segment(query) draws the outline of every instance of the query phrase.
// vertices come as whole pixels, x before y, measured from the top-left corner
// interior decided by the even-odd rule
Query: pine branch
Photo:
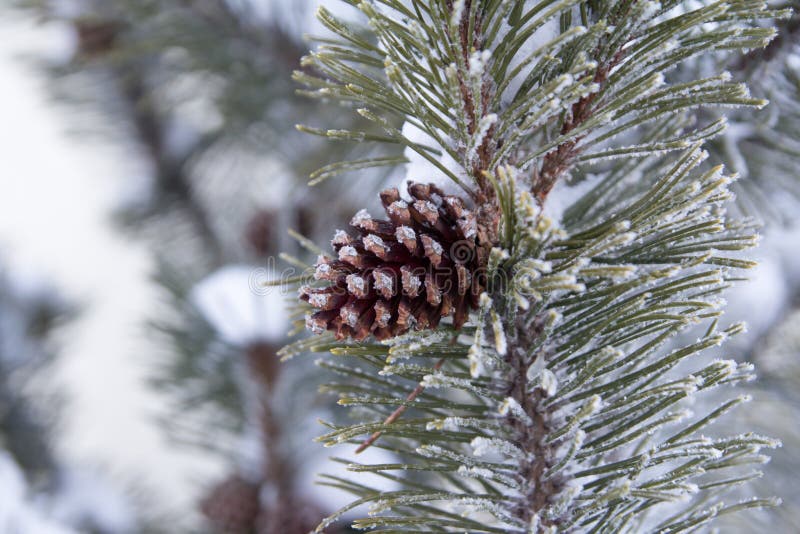
[[[32,393],[31,382],[46,371],[54,356],[49,347],[55,329],[74,310],[62,300],[60,295],[53,296],[52,288],[40,288],[31,292],[31,285],[19,289],[5,271],[0,274],[0,313],[4,319],[0,327],[0,452],[8,453],[23,472],[28,482],[35,491],[51,492],[56,490],[61,482],[61,467],[52,442],[51,428],[58,415],[55,409],[59,394]]]
[[[146,148],[153,166],[158,183],[168,199],[175,201],[186,210],[194,224],[196,235],[200,236],[213,266],[221,265],[223,256],[220,244],[205,208],[197,202],[193,195],[191,179],[189,175],[188,162],[211,142],[211,137],[199,141],[176,160],[167,148],[165,141],[165,127],[162,123],[162,117],[152,107],[148,93],[138,68],[133,65],[128,65],[117,72],[121,92],[129,110],[138,141]]]
[[[709,440],[705,429],[747,398],[735,396],[695,418],[682,409],[685,401],[752,379],[752,366],[702,356],[742,330],[739,324],[719,331],[720,295],[752,263],[739,253],[755,244],[753,224],[725,216],[731,179],[719,167],[707,168],[702,143],[722,133],[724,121],[694,127],[690,113],[699,108],[765,105],[725,73],[671,79],[664,74],[693,57],[765,46],[775,33],[750,22],[786,14],[755,2],[711,2],[698,7],[682,2],[485,1],[404,2],[385,0],[353,3],[369,21],[369,29],[347,23],[322,9],[319,18],[335,35],[303,60],[318,73],[295,73],[313,97],[338,99],[374,124],[375,129],[356,132],[310,129],[337,139],[374,140],[426,159],[440,176],[463,188],[478,215],[479,274],[487,276],[468,323],[431,316],[435,297],[395,316],[390,305],[375,301],[363,268],[398,270],[417,260],[433,275],[454,253],[417,245],[407,231],[388,244],[406,206],[395,189],[382,193],[390,222],[354,217],[355,235],[339,232],[332,242],[339,259],[319,259],[313,285],[303,289],[312,328],[332,331],[335,339],[303,340],[283,350],[285,355],[329,351],[346,359],[321,365],[348,380],[329,387],[345,406],[358,406],[366,415],[353,425],[330,424],[322,443],[376,445],[399,454],[398,463],[349,467],[400,482],[402,490],[386,493],[338,477],[328,483],[352,493],[357,500],[319,526],[319,532],[357,505],[371,504],[370,516],[355,525],[380,531],[552,532],[557,531],[628,532],[647,530],[678,532],[699,528],[722,514],[773,503],[762,499],[724,507],[720,492],[750,479],[740,468],[766,460],[758,451],[779,443],[752,433]],[[569,174],[598,172],[598,183],[557,222],[544,215],[554,191]],[[446,241],[448,213],[436,213],[436,195],[428,211],[415,205],[414,233]],[[374,289],[387,301],[417,298],[419,285],[376,280]],[[656,524],[647,511],[683,500],[674,515]],[[425,134],[424,145],[395,125],[399,120]],[[445,293],[439,285],[427,285],[429,298]],[[336,169],[362,168],[364,162],[349,162]],[[417,332],[409,332],[409,315],[418,320]],[[432,188],[443,206],[450,198]],[[678,336],[691,331],[694,343]]]
[[[532,191],[540,204],[544,204],[548,195],[559,178],[564,175],[575,161],[579,153],[576,148],[581,138],[565,141],[550,152],[545,155],[541,168],[534,171]],[[598,86],[598,91],[586,95],[573,105],[568,118],[564,123],[559,133],[563,136],[567,136],[570,132],[590,118],[592,114],[592,104],[606,80],[610,70],[620,62],[624,51],[620,49],[610,61],[598,66],[592,82]]]
[[[797,44],[800,37],[800,17],[797,12],[799,5],[795,2],[787,2],[782,8],[792,10],[792,15],[776,22],[778,31],[776,37],[766,46],[760,49],[755,49],[742,56],[735,65],[735,70],[740,71],[748,71],[758,67],[758,66],[772,61],[778,57],[781,51]]]

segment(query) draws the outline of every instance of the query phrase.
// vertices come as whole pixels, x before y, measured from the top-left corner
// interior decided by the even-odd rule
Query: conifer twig
[[[534,170],[534,174],[532,190],[536,199],[542,205],[557,181],[571,166],[579,152],[577,147],[583,136],[563,142],[545,155],[541,169]],[[593,81],[601,87],[596,91],[584,96],[573,105],[571,113],[565,121],[560,132],[561,135],[566,135],[591,117],[594,110],[592,105],[606,80],[611,69],[619,63],[624,56],[621,49],[610,61],[598,67]]]
[[[709,523],[724,505],[713,500],[716,490],[744,479],[714,475],[721,469],[738,472],[740,450],[754,464],[767,458],[756,451],[777,446],[777,440],[749,434],[709,441],[700,431],[747,397],[735,398],[698,420],[682,408],[697,393],[752,378],[751,366],[718,359],[706,364],[696,357],[741,331],[740,325],[717,331],[717,297],[727,286],[727,271],[751,267],[749,263],[717,251],[743,250],[753,245],[753,227],[724,217],[730,180],[719,167],[704,169],[701,142],[720,133],[716,126],[685,133],[689,110],[709,106],[764,106],[725,74],[686,81],[667,79],[662,72],[698,54],[767,45],[773,30],[744,22],[772,16],[764,6],[721,1],[699,8],[640,1],[479,2],[472,0],[358,3],[378,44],[361,36],[360,29],[323,10],[319,19],[341,38],[322,41],[318,52],[306,58],[324,77],[300,76],[315,97],[362,105],[371,121],[409,145],[390,120],[398,115],[430,136],[442,152],[419,154],[452,179],[440,156],[476,182],[473,232],[492,284],[474,300],[472,342],[448,343],[445,330],[422,338],[408,334],[407,319],[414,311],[424,319],[417,330],[437,330],[420,308],[394,315],[366,298],[363,269],[386,264],[391,250],[382,237],[413,252],[417,241],[396,239],[394,223],[358,222],[359,236],[339,235],[332,245],[347,265],[321,268],[319,278],[333,283],[349,276],[346,298],[331,285],[301,289],[301,298],[317,309],[307,326],[317,333],[333,331],[339,339],[368,335],[377,316],[383,329],[397,316],[400,335],[380,330],[377,344],[324,344],[313,350],[362,356],[379,369],[387,352],[409,361],[368,374],[357,361],[320,364],[354,382],[331,384],[343,405],[356,406],[373,415],[349,426],[333,425],[318,441],[332,447],[368,435],[356,451],[361,453],[382,437],[395,437],[398,463],[350,463],[347,470],[375,474],[399,482],[399,491],[387,491],[331,476],[324,483],[352,493],[357,499],[323,521],[315,532],[322,532],[356,506],[372,504],[369,517],[354,521],[355,528],[368,530],[466,532],[635,531],[646,526],[643,512],[664,502],[690,501],[654,530],[677,533]],[[554,185],[580,162],[623,159],[602,168],[599,185],[579,202],[599,207],[580,216],[541,216],[541,209]],[[412,298],[420,298],[412,282],[392,285],[380,278],[378,287],[388,301],[411,287]],[[671,342],[679,332],[712,320],[706,334],[693,343]],[[399,371],[426,375],[410,394],[393,376]],[[561,33],[544,44],[534,34],[560,20]],[[388,214],[399,195],[395,188],[381,196]],[[429,473],[424,483],[396,471]],[[523,83],[509,103],[506,89],[516,81]],[[425,286],[426,298],[440,295],[440,285]],[[635,175],[637,187],[622,187],[622,179]],[[438,202],[420,209],[436,215]],[[684,360],[696,368],[682,376]],[[304,340],[290,350],[305,351]],[[581,25],[571,22],[580,10]]]
[[[356,455],[367,449],[379,439],[382,434],[382,431],[376,431],[356,449]],[[390,424],[396,421],[406,410],[408,406],[406,405],[400,405],[393,413],[388,416],[384,422],[384,426]],[[406,402],[412,402],[423,392],[425,388],[423,384],[419,383],[416,387],[406,398]],[[442,358],[434,365],[433,369],[437,371],[441,368],[444,362],[444,358]]]

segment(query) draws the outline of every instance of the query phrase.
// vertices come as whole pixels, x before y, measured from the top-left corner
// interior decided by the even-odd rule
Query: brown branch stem
[[[355,452],[358,454],[362,452],[368,448],[378,440],[382,434],[382,431],[376,431],[357,448]],[[391,424],[400,418],[407,409],[409,405],[405,404],[398,408],[384,420],[384,425]],[[407,403],[413,402],[424,390],[425,388],[423,384],[419,383],[411,393],[406,398]],[[441,359],[434,365],[433,369],[437,371],[441,368],[445,359]]]
[[[564,175],[574,164],[575,160],[581,149],[578,145],[585,136],[580,136],[564,142],[546,154],[541,167],[534,170],[531,190],[538,203],[542,205],[560,177]],[[630,41],[630,37],[624,42],[611,57],[603,61],[598,61],[598,66],[595,72],[593,82],[599,85],[598,90],[579,99],[566,116],[560,132],[561,136],[569,133],[592,117],[597,110],[595,103],[598,96],[603,89],[611,70],[618,65],[625,57],[625,45]],[[615,26],[629,14],[637,0],[632,0],[625,11],[616,14],[611,21],[611,25]],[[594,53],[596,57],[602,52],[599,46]]]
[[[563,142],[544,156],[541,168],[535,170],[532,182],[532,191],[539,204],[543,205],[547,197],[559,178],[565,174],[573,165],[576,158],[580,151],[579,144],[583,136]],[[623,53],[621,49],[608,61],[598,66],[593,81],[599,85],[599,90],[580,98],[572,107],[564,122],[560,131],[560,135],[568,134],[591,118],[596,110],[593,106],[608,77],[609,72],[623,59]]]
[[[278,349],[267,343],[257,342],[247,348],[246,353],[249,374],[255,384],[258,404],[258,422],[261,427],[264,465],[262,480],[273,484],[280,493],[285,495],[291,493],[292,477],[288,470],[288,464],[281,451],[282,434],[283,429],[272,408],[273,401],[272,394],[280,373],[280,367],[276,354]]]
[[[533,517],[549,505],[553,496],[561,492],[564,486],[564,481],[557,477],[545,478],[546,471],[555,463],[554,458],[555,450],[552,444],[547,443],[546,438],[551,430],[551,411],[543,407],[541,401],[547,397],[547,393],[539,386],[531,390],[528,378],[528,370],[538,359],[545,357],[544,349],[539,349],[532,357],[528,352],[532,345],[543,332],[542,322],[534,320],[532,328],[525,328],[525,317],[519,317],[515,338],[510,341],[507,361],[512,370],[507,396],[514,398],[519,404],[529,420],[524,420],[518,415],[509,412],[507,417],[516,445],[528,454],[520,461],[519,472],[528,485],[528,491],[522,496],[514,510],[515,515],[526,524],[531,524]],[[540,518],[540,529],[556,526],[559,518]]]

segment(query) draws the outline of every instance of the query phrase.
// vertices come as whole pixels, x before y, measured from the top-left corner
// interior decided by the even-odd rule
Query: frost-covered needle
[[[382,431],[376,431],[357,448],[355,452],[358,454],[362,452],[371,446],[382,435]],[[396,421],[404,413],[407,408],[407,405],[402,405],[386,418],[384,425],[390,424]],[[414,401],[417,397],[425,388],[422,383],[419,383],[413,391],[407,396],[406,401],[410,402]],[[433,369],[436,371],[440,370],[444,362],[444,358],[442,358],[434,365]]]

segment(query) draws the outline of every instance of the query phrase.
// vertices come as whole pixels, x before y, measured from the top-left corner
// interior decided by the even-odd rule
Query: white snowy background
[[[147,312],[155,303],[155,294],[148,280],[152,262],[143,245],[122,237],[110,223],[111,212],[121,200],[137,192],[127,184],[141,183],[144,169],[119,148],[96,137],[84,139],[69,132],[70,117],[63,107],[56,107],[49,99],[44,76],[34,71],[26,56],[71,50],[71,34],[56,27],[43,27],[7,14],[0,23],[0,162],[0,259],[14,277],[41,279],[81,306],[81,314],[59,333],[60,352],[54,374],[54,387],[63,387],[70,401],[56,441],[57,451],[75,468],[103,471],[120,487],[135,483],[155,503],[166,503],[172,511],[189,509],[196,496],[196,476],[218,469],[208,460],[168,445],[154,419],[162,408],[158,398],[143,386],[151,347],[143,325]],[[19,474],[6,457],[0,455],[0,533],[31,534],[45,532],[46,516],[59,512],[51,502],[39,506],[43,518],[35,519],[36,513],[24,511],[17,501],[26,498]],[[112,509],[109,491],[98,490],[93,497],[98,509]],[[119,528],[131,511],[120,509],[115,521]],[[75,492],[93,492],[94,480],[75,488]]]

